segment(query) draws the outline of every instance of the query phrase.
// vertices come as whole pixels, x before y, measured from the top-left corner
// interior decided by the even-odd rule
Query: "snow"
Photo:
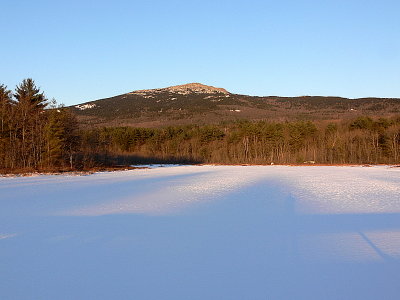
[[[101,173],[85,176],[70,176],[66,175],[8,178],[0,178],[0,299],[398,299],[400,276],[400,169],[386,166],[368,167],[272,166],[191,166],[171,165],[167,167],[153,165],[148,168],[121,172]]]
[[[93,103],[94,104],[88,104],[76,105],[75,107],[81,110],[91,109],[96,107],[97,105]]]

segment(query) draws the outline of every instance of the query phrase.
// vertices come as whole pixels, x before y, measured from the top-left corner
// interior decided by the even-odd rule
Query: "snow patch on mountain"
[[[91,104],[85,104],[77,105],[74,107],[80,109],[78,110],[83,110],[95,108],[97,105],[93,103]]]

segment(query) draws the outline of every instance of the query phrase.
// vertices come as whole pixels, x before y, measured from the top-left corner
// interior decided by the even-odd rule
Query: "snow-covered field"
[[[23,178],[0,178],[0,299],[314,299],[400,299],[400,168],[380,167],[204,166],[173,166],[80,176],[42,176]]]

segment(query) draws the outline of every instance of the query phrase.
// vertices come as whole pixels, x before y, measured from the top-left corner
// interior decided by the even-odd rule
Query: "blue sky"
[[[138,89],[156,88],[191,82],[198,82],[225,88],[232,92],[255,95],[299,96],[304,95],[334,95],[354,98],[367,96],[388,97],[400,97],[400,1],[341,0],[329,1],[256,1],[252,0],[244,1],[117,1],[18,1],[2,0],[0,12],[1,44],[1,72],[0,82],[13,89],[23,78],[32,77],[45,92],[48,97],[68,105],[116,95]]]

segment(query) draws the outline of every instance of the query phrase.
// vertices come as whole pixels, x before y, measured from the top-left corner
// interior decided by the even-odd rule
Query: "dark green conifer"
[[[47,100],[43,92],[40,92],[40,89],[35,85],[34,81],[30,78],[23,80],[21,84],[17,86],[14,95],[18,103],[27,105],[29,104],[32,108],[43,109],[47,106]]]

